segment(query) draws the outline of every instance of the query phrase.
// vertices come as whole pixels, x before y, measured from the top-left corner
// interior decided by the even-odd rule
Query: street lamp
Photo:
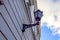
[[[26,29],[34,26],[39,25],[39,20],[40,22],[42,15],[43,17],[43,12],[40,10],[38,10],[34,12],[34,16],[36,21],[38,22],[34,24],[23,24],[22,32],[26,31],[24,30]]]
[[[38,23],[40,21],[42,16],[43,16],[43,12],[39,10],[38,10],[34,12],[35,19]]]

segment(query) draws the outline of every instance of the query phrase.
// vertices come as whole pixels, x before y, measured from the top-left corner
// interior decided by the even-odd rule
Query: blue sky
[[[39,10],[43,11],[43,16],[41,20],[41,40],[60,40],[60,0],[37,0],[37,3],[38,7],[37,5],[38,9],[41,9]]]
[[[47,24],[43,24],[41,30],[41,39],[40,40],[60,40],[59,37],[60,39],[60,36],[56,35],[52,35],[52,31],[47,27]]]

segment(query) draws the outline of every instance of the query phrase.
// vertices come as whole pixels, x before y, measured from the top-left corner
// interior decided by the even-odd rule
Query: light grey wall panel
[[[11,6],[10,3],[7,4],[7,3],[5,3],[6,4],[6,7],[11,17],[11,19],[17,31],[17,33],[19,34],[18,30],[20,28],[17,22],[16,18],[16,19],[14,14],[15,14]],[[9,2],[9,1],[6,1]],[[10,7],[8,8],[8,7]],[[12,3],[13,4],[13,3]],[[7,6],[8,5],[8,6]],[[20,36],[20,35],[19,36]]]
[[[11,5],[10,5],[8,0],[7,0],[8,4],[6,2],[5,4],[8,11],[13,21],[14,27],[16,28],[17,32],[19,35],[21,37],[18,31],[19,27],[19,25],[18,25],[16,20],[14,14],[13,10],[11,9]],[[5,1],[4,0],[4,2],[5,2]],[[12,4],[13,4],[13,3],[12,2]],[[7,7],[7,5],[8,5],[8,6]],[[8,7],[10,8],[7,8]]]
[[[0,17],[1,21],[0,23],[1,23],[1,28],[0,28],[2,31],[6,36],[9,40],[35,40],[33,39],[33,36],[31,31],[31,28],[26,29],[26,31],[23,34],[21,30],[22,29],[24,23],[29,24],[30,23],[28,19],[29,17],[27,16],[29,13],[27,14],[27,10],[26,10],[25,4],[24,4],[24,0],[3,0],[4,5],[0,6],[0,11],[2,14],[4,18],[4,19],[2,17]],[[7,22],[7,24],[4,22],[4,19],[5,19],[6,22]],[[8,26],[10,26],[8,27]],[[7,31],[5,32],[5,31]],[[2,23],[1,22],[2,22]],[[3,25],[4,24],[4,25]],[[8,24],[8,25],[7,24]],[[10,35],[10,36],[9,36]],[[3,40],[3,39],[2,40]]]
[[[13,14],[17,17],[15,17],[18,23],[18,26],[20,26],[20,28],[22,28],[21,26],[22,26],[22,21],[21,21],[20,15],[18,13],[19,13],[17,9],[18,8],[18,5],[16,9],[16,5],[18,4],[16,2],[14,3],[14,1],[13,0],[9,0],[10,3],[13,10],[15,12]],[[16,4],[16,5],[15,5]]]
[[[15,36],[18,40],[20,40],[20,38],[15,27],[10,18],[10,17],[7,12],[4,6],[0,6],[1,12],[7,22]],[[7,0],[3,1],[5,2]],[[8,3],[7,2],[7,4],[8,4]]]
[[[0,30],[4,33],[8,40],[15,40],[15,39],[11,33],[9,29],[3,19],[1,15],[0,16]],[[4,38],[3,37],[3,39],[4,39]]]
[[[16,2],[16,0],[13,0],[14,3],[16,7],[18,13],[16,14],[19,14],[21,20],[23,23],[22,19],[23,20],[22,14],[24,13],[19,12],[22,10],[19,10],[19,8]]]
[[[23,5],[25,5],[22,0],[19,0],[20,6],[18,6],[22,9],[21,10],[23,17],[23,19],[24,23],[29,24],[29,20],[27,20],[28,16],[27,18],[27,13],[24,11],[28,11],[24,9],[27,8]],[[30,28],[28,28],[24,34],[26,38],[26,40],[33,40],[33,36]],[[28,12],[28,14],[29,14],[29,13]]]
[[[1,33],[0,31],[0,40],[6,40]]]
[[[23,23],[27,23],[28,21],[26,15],[27,17],[25,10],[23,6],[23,4],[22,0],[16,0],[17,3],[20,11],[18,12],[20,12],[19,15],[21,16]]]
[[[12,2],[14,1],[10,1],[11,5],[12,6],[16,16],[19,23],[18,30],[20,34],[20,35],[22,38],[22,40],[25,40],[24,36],[21,30],[22,28],[22,25],[21,18],[19,18],[19,15],[17,10],[14,3],[13,2],[14,5],[12,5]],[[21,28],[19,28],[20,26]],[[15,8],[14,9],[14,7],[15,7]]]

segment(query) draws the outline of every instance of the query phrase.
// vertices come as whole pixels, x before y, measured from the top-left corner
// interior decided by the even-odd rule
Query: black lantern
[[[34,26],[39,25],[39,20],[40,22],[42,15],[43,17],[43,12],[39,10],[38,10],[34,12],[34,16],[36,21],[38,22],[34,24],[23,24],[22,32],[26,31],[24,30],[26,29]]]
[[[43,16],[43,12],[39,10],[38,10],[34,12],[35,19],[36,21],[40,21],[42,16]]]

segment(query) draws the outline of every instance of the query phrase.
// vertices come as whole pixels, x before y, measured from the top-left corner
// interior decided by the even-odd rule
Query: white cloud
[[[60,26],[60,0],[56,0],[56,2],[53,2],[53,0],[37,0],[38,9],[42,10],[44,15],[42,18],[41,22],[41,26],[45,21],[47,23],[49,27],[52,31],[55,36],[57,34],[60,35],[60,28],[59,30]],[[55,16],[56,16],[56,17],[55,18]],[[53,27],[52,28],[52,26],[53,26]]]

